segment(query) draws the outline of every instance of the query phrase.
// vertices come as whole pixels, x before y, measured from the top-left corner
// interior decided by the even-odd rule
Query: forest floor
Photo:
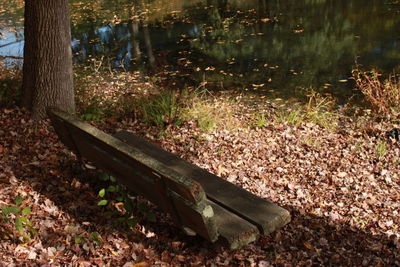
[[[151,208],[156,217],[155,221],[143,219],[138,215],[139,223],[130,232],[114,226],[104,214],[109,207],[98,206],[98,192],[103,186],[96,177],[96,170],[83,170],[72,153],[61,144],[48,121],[32,121],[28,111],[12,106],[0,110],[0,205],[3,209],[0,231],[0,266],[55,266],[59,265],[86,266],[234,266],[301,266],[305,265],[340,266],[400,266],[400,142],[387,137],[385,133],[396,125],[384,123],[354,121],[350,118],[341,118],[334,130],[305,120],[295,124],[263,117],[254,122],[250,106],[230,102],[232,109],[230,127],[217,127],[204,131],[195,120],[188,119],[179,124],[172,124],[162,130],[144,123],[132,114],[104,119],[93,123],[110,134],[120,129],[130,130],[191,162],[289,210],[293,220],[285,227],[239,250],[230,251],[209,243],[198,237],[187,236],[156,208]],[[17,198],[17,204],[26,212],[4,215],[4,207],[14,206]],[[18,214],[30,221],[32,225],[19,227],[15,220]],[[17,229],[31,235],[24,239]]]

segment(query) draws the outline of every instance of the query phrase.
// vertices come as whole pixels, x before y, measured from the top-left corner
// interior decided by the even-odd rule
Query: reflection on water
[[[14,58],[9,58],[9,56],[16,56],[21,57],[23,53],[23,31],[22,27],[23,9],[23,1],[19,0],[14,1],[10,1],[0,0],[0,63],[4,63],[8,65],[12,64],[17,60]]]
[[[210,86],[224,90],[232,88],[249,89],[269,93],[273,91],[289,95],[298,94],[299,88],[316,87],[344,99],[353,94],[350,82],[346,82],[350,75],[356,59],[367,68],[376,67],[388,73],[394,69],[399,70],[400,48],[400,20],[398,4],[387,0],[348,0],[344,1],[332,0],[301,0],[297,1],[261,0],[242,1],[224,0],[199,0],[195,1],[169,0],[136,1],[120,0],[88,0],[86,1],[72,1],[72,48],[77,62],[86,62],[91,59],[107,61],[112,67],[128,69],[145,68],[154,73],[164,73],[165,82],[174,82],[180,84],[198,84],[206,82]],[[0,55],[4,53],[0,45]]]
[[[0,60],[4,62],[4,63],[8,65],[13,63],[17,61],[17,62],[21,61],[12,57],[16,56],[20,57],[23,53],[23,44],[24,46],[23,38],[22,29],[18,28],[17,30],[7,27],[5,28],[0,28]]]

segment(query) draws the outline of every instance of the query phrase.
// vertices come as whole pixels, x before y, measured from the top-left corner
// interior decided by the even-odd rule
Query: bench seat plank
[[[121,131],[113,135],[116,137],[139,149],[141,151],[157,159],[167,165],[172,169],[200,183],[206,193],[208,199],[211,200],[227,210],[228,210],[256,225],[262,234],[267,234],[272,232],[286,224],[290,221],[290,215],[288,211],[269,201],[261,198],[209,172],[181,159],[177,156],[160,148],[129,132],[125,131]]]

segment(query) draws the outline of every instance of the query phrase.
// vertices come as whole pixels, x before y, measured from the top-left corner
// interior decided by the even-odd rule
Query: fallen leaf
[[[138,262],[140,263],[136,263],[131,266],[135,267],[148,267],[151,265],[149,263],[145,262]]]
[[[311,250],[315,250],[315,249],[309,242],[305,241],[303,243],[305,247]]]

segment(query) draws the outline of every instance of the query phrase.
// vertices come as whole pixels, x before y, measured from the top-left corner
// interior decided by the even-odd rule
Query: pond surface
[[[344,102],[354,93],[352,82],[348,80],[357,61],[364,69],[376,68],[386,73],[394,71],[400,72],[400,5],[393,0],[300,0],[296,1],[264,0],[233,1],[229,0],[156,0],[148,1],[101,0],[73,1],[71,2],[72,14],[72,45],[76,62],[97,65],[101,62],[103,67],[146,70],[158,77],[163,83],[180,88],[186,85],[201,86],[218,90],[253,90],[262,94],[270,94],[281,97],[301,97],[304,89],[312,87],[333,95]],[[20,36],[21,26],[18,22],[22,14],[17,8],[11,12],[3,12],[0,17],[0,55],[22,56]],[[14,33],[4,33],[14,27]]]

